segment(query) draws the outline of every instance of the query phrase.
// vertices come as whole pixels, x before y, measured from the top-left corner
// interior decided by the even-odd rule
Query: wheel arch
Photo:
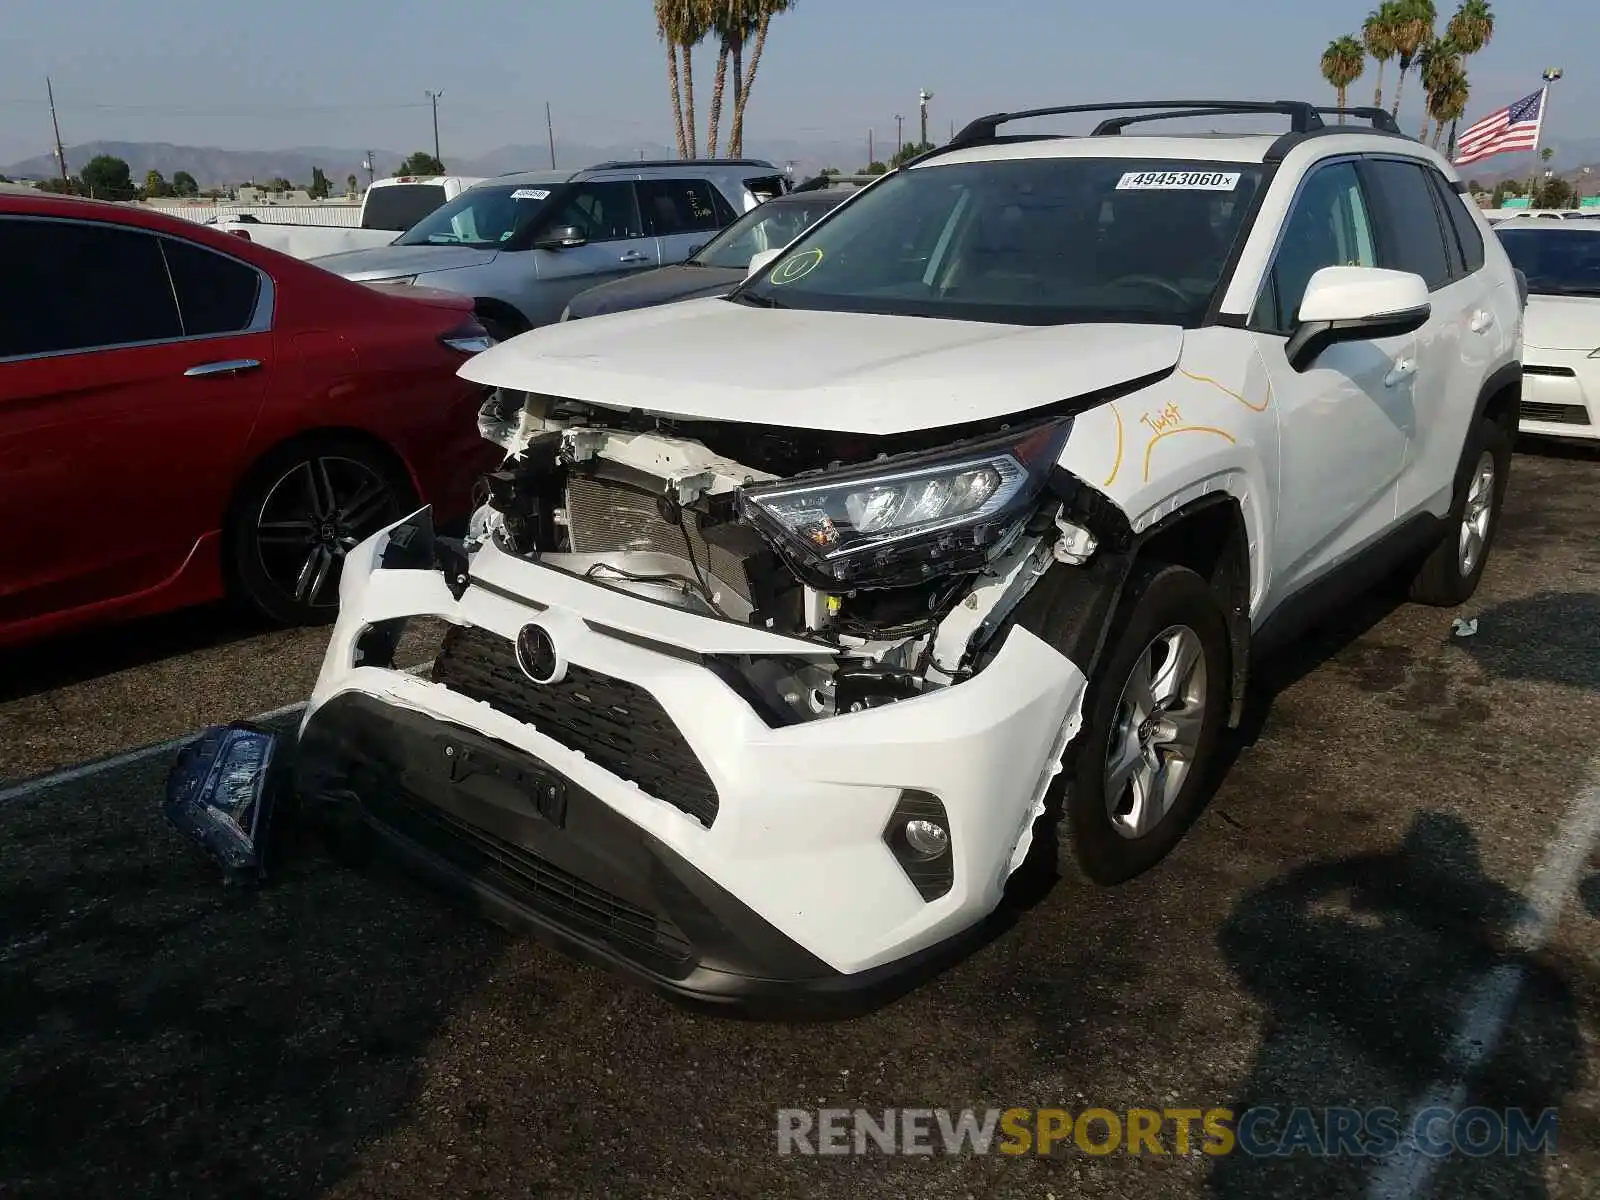
[[[232,489],[222,517],[222,528],[225,533],[239,516],[239,506],[258,473],[274,459],[301,447],[327,441],[343,441],[361,444],[382,458],[409,482],[415,496],[423,495],[419,478],[408,460],[392,443],[368,430],[356,426],[328,425],[298,431],[262,448],[239,475]]]
[[[1502,427],[1508,437],[1514,440],[1519,424],[1523,367],[1519,361],[1502,366],[1488,378],[1481,389],[1475,406],[1474,421],[1486,417]]]
[[[503,324],[519,333],[529,331],[532,327],[531,322],[520,310],[506,301],[492,297],[473,297],[474,313],[481,318],[488,318]]]
[[[1058,481],[1057,493],[1064,494],[1064,517],[1091,531],[1100,543],[1097,552],[1082,566],[1056,566],[1025,596],[1014,614],[1015,622],[1035,632],[1048,631],[1055,646],[1092,678],[1107,644],[1129,577],[1137,564],[1153,561],[1191,568],[1215,590],[1229,631],[1230,669],[1230,726],[1237,727],[1242,715],[1250,662],[1252,573],[1250,530],[1241,500],[1230,491],[1213,491],[1182,504],[1137,533],[1120,507],[1096,490],[1067,479]]]

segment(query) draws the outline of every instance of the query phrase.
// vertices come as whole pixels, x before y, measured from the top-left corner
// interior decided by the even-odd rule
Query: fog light
[[[953,885],[954,860],[949,818],[942,802],[934,794],[914,789],[902,791],[882,835],[889,850],[925,902],[947,894]]]
[[[926,860],[937,858],[949,849],[949,834],[943,827],[929,820],[915,819],[906,824],[904,834],[908,847],[919,859]]]

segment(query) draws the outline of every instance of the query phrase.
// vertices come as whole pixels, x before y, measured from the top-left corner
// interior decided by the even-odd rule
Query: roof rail
[[[1339,116],[1350,116],[1370,121],[1374,131],[1404,135],[1395,118],[1385,109],[1368,106],[1346,107],[1319,107],[1315,110],[1320,114]]]
[[[771,162],[767,160],[719,158],[686,158],[680,159],[634,160],[613,160],[591,165],[588,170],[612,170],[696,166],[717,166],[756,167],[774,170],[779,169]]]
[[[1200,115],[1278,114],[1290,117],[1292,133],[1309,133],[1324,127],[1318,108],[1309,102],[1287,100],[1271,101],[1180,100],[1176,101],[1142,101],[1061,106],[992,114],[970,122],[942,149],[952,149],[996,140],[1000,125],[1040,117],[1114,111],[1161,112],[1170,117]]]

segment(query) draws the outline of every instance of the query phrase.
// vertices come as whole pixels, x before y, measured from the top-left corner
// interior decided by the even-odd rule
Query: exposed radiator
[[[671,523],[662,515],[655,498],[645,492],[593,477],[574,474],[567,484],[567,505],[571,548],[574,553],[648,552],[688,559],[691,552],[700,569],[734,590],[747,602],[750,598],[750,584],[742,560],[719,546],[708,546],[699,534],[697,514],[683,510],[681,526]]]

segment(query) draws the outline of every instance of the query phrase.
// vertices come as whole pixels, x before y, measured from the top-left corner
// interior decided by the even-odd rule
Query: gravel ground
[[[1547,942],[1530,953],[1516,945],[1511,927],[1576,797],[1594,785],[1600,702],[1600,457],[1536,445],[1518,454],[1502,537],[1480,595],[1460,614],[1367,600],[1261,671],[1248,722],[1213,803],[1161,868],[1119,889],[1097,890],[1069,873],[1018,899],[1016,920],[972,956],[895,1004],[858,1019],[786,1025],[695,1014],[483,923],[393,869],[344,870],[304,845],[273,885],[252,896],[225,893],[211,868],[161,825],[157,804],[167,756],[153,756],[0,804],[0,1196],[640,1196],[1351,1197],[1366,1196],[1374,1164],[1357,1158],[1086,1154],[1067,1143],[1050,1155],[779,1156],[775,1133],[778,1108],[1095,1107],[1408,1106],[1440,1080],[1456,1032],[1486,978],[1507,979],[1504,1032],[1464,1084],[1463,1104],[1560,1110],[1556,1154],[1447,1160],[1418,1194],[1443,1198],[1600,1196],[1600,1098],[1593,1043],[1600,1030],[1600,858],[1590,860]],[[24,656],[0,692],[0,777],[19,779],[297,701],[313,681],[324,639],[313,630],[263,635],[217,612],[124,628]],[[1450,637],[1455,615],[1480,619],[1474,639]]]

